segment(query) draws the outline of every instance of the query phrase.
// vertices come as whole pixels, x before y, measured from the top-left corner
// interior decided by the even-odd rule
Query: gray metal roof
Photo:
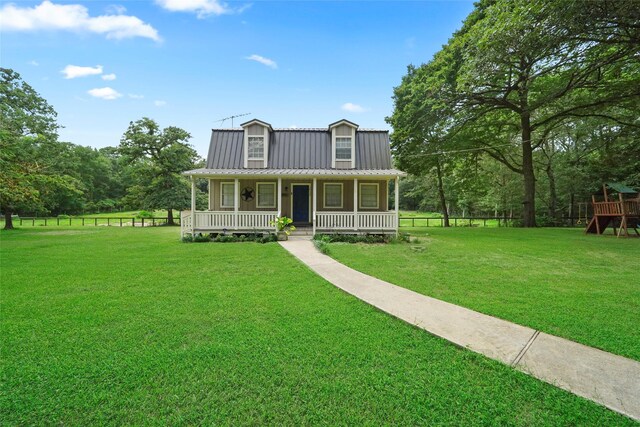
[[[331,133],[326,129],[275,129],[270,135],[269,157],[267,168],[272,169],[331,169]],[[357,170],[388,170],[392,169],[388,131],[380,130],[356,130],[355,165]],[[211,138],[207,161],[207,169],[242,169],[244,164],[243,159],[243,130],[227,129],[213,129]]]
[[[293,176],[300,177],[304,176],[311,177],[320,177],[324,176],[335,177],[386,177],[405,176],[407,173],[394,169],[370,169],[366,170],[346,169],[286,169],[280,168],[262,169],[237,168],[231,169],[226,168],[220,169],[201,168],[184,172],[184,175],[191,176],[262,176],[266,175],[284,177]]]

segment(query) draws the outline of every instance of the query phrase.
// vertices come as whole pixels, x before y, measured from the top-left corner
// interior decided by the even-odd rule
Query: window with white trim
[[[223,208],[234,208],[234,200],[235,184],[232,182],[224,182],[220,184],[221,192],[220,190],[221,197],[220,206]]]
[[[352,160],[352,137],[336,137],[336,149],[335,160]]]
[[[248,160],[264,160],[264,136],[248,136]]]
[[[276,208],[276,183],[257,183],[257,208]]]
[[[343,208],[343,183],[324,183],[324,197],[323,204],[324,208]]]
[[[378,209],[379,205],[379,183],[360,183],[359,188],[359,208],[364,209]]]

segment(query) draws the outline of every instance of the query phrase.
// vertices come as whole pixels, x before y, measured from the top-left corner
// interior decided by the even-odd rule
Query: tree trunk
[[[546,168],[546,172],[549,182],[549,198],[548,215],[550,219],[554,222],[554,225],[557,225],[557,194],[555,176],[552,166],[551,159],[550,158]]]
[[[173,210],[170,208],[168,208],[167,215],[167,225],[175,225],[175,224],[173,216]]]
[[[450,225],[449,220],[449,216],[443,185],[442,177],[442,173],[439,160],[436,161],[437,183],[438,191],[442,212],[443,210],[444,227],[449,227]]]
[[[4,230],[9,230],[14,229],[12,219],[12,212],[8,211],[5,211],[4,214],[5,221]]]
[[[522,149],[523,161],[522,166],[524,186],[523,217],[523,227],[536,227],[535,192],[535,177],[533,159],[533,153],[531,137],[531,126],[529,113],[525,111],[521,115]]]

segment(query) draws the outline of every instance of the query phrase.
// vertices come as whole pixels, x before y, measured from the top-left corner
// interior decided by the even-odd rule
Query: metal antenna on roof
[[[222,126],[225,121],[229,119],[231,119],[231,126],[233,129],[233,122],[234,118],[250,115],[252,113],[242,113],[244,114],[233,115],[222,119],[217,121],[218,122],[222,123],[221,124],[220,126]]]

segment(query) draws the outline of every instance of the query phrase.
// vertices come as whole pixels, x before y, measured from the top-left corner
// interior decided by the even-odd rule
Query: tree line
[[[576,216],[576,202],[587,199],[605,181],[621,181],[636,187],[640,186],[640,8],[635,0],[480,0],[462,26],[430,61],[420,66],[410,66],[400,85],[394,89],[394,112],[387,120],[393,128],[392,147],[398,167],[414,175],[404,182],[404,203],[423,208],[438,208],[447,217],[450,208],[460,212],[515,212],[525,226],[557,222],[560,215]]]
[[[0,111],[2,115],[0,125],[0,209],[5,219],[5,228],[12,228],[12,214],[44,215],[75,214],[144,209],[167,209],[169,222],[173,224],[173,211],[188,208],[190,204],[190,183],[181,173],[186,170],[202,166],[202,161],[188,141],[191,137],[185,130],[175,127],[160,128],[155,121],[145,117],[129,124],[117,147],[91,148],[58,140],[58,126],[55,109],[13,70],[0,67]],[[199,204],[206,203],[205,189],[201,185],[198,189]]]

